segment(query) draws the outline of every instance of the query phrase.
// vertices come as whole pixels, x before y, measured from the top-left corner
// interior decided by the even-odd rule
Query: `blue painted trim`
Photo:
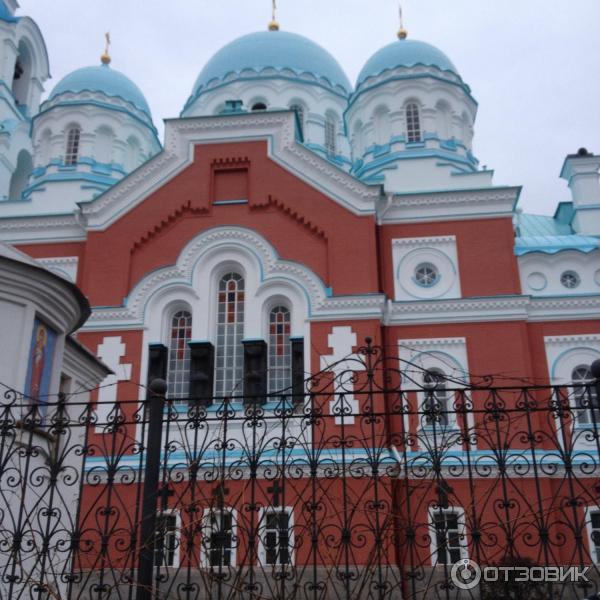
[[[346,156],[339,154],[332,156],[328,153],[326,148],[322,145],[314,143],[306,143],[305,147],[317,153],[329,161],[339,166],[345,164],[351,166],[353,162],[346,157]]]
[[[274,466],[279,464],[303,467],[338,465],[344,461],[347,466],[351,464],[356,465],[361,461],[366,465],[397,465],[401,467],[389,448],[383,446],[357,449],[347,448],[342,450],[333,448],[322,448],[312,445],[306,448],[265,449],[258,453],[263,464]],[[530,465],[533,453],[537,465],[565,465],[560,450],[540,450],[524,448],[502,450],[500,454],[509,468],[521,465]],[[499,457],[496,451],[472,449],[468,451],[461,449],[454,450],[446,449],[440,458],[442,467],[451,467],[456,465],[456,459],[464,460],[467,456],[479,465],[497,466]],[[114,456],[87,456],[85,463],[86,472],[92,470],[101,471],[114,463]],[[240,469],[248,465],[248,452],[242,448],[225,452],[226,465],[236,464]],[[432,455],[426,450],[413,450],[402,454],[411,465],[430,464]],[[571,462],[574,465],[589,464],[590,458],[597,460],[600,456],[597,451],[589,448],[574,451]],[[220,466],[223,456],[222,450],[207,450],[202,457],[202,468],[211,469]],[[190,456],[181,451],[161,455],[161,464],[166,462],[169,467],[179,464],[188,465]],[[118,466],[143,469],[145,465],[144,457],[133,455],[119,456]],[[230,403],[229,408],[236,415],[226,420],[230,423],[236,422],[241,425],[244,421],[244,408],[242,403]],[[208,417],[206,423],[208,427],[212,425],[217,429],[226,421],[224,417],[212,418]],[[207,407],[207,413],[212,413],[223,409],[223,405]],[[189,409],[186,402],[178,412],[186,413]],[[290,423],[294,423],[295,419],[291,417]],[[311,474],[307,469],[306,478]]]
[[[445,151],[434,149],[427,149],[425,150],[407,151],[395,152],[382,159],[372,161],[364,165],[360,170],[356,172],[356,176],[361,178],[369,171],[380,168],[388,163],[400,160],[406,160],[426,158],[438,158],[447,160],[453,163],[456,162],[466,165],[475,171],[476,165],[468,161],[469,160],[458,155],[450,155]]]
[[[23,194],[27,196],[31,195],[31,193],[39,189],[43,185],[50,183],[74,181],[81,181],[95,183],[104,187],[103,192],[108,188],[121,180],[108,177],[102,177],[88,173],[75,172],[72,174],[63,173],[57,174],[51,174],[44,178],[41,182],[30,185],[24,190]]]

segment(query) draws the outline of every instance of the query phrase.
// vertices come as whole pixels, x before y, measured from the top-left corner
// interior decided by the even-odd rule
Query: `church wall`
[[[88,263],[82,284],[93,305],[119,305],[134,284],[150,271],[174,263],[185,244],[201,231],[222,225],[236,225],[253,228],[273,244],[282,258],[304,264],[315,272],[335,294],[377,292],[375,227],[370,217],[357,217],[266,158],[266,143],[248,143],[244,144],[219,144],[196,147],[194,163],[164,185],[105,231],[89,233],[86,249]],[[247,198],[230,199],[214,206],[214,171],[248,169]],[[108,248],[112,259],[106,261]]]
[[[428,238],[434,236],[456,236],[456,242],[462,297],[508,295],[521,294],[517,261],[513,253],[514,237],[512,222],[510,218],[483,219],[390,225],[380,227],[382,260],[382,272],[384,291],[389,297],[394,298],[394,269],[392,257],[392,240],[399,238]]]

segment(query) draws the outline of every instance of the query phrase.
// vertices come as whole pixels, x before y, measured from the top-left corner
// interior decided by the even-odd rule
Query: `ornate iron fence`
[[[598,382],[570,387],[498,386],[485,379],[475,384],[385,359],[378,348],[367,345],[339,368],[309,379],[304,399],[284,393],[263,398],[213,398],[212,403],[164,399],[162,382],[155,382],[147,399],[122,401],[99,412],[97,404],[79,403],[76,395],[33,406],[15,391],[5,391],[0,411],[0,598],[145,599],[267,598],[309,600],[341,599],[500,598],[584,598],[598,591],[600,583],[600,417]],[[541,567],[573,567],[567,574]],[[480,567],[480,583],[460,576],[476,574]],[[522,567],[533,567],[525,578]]]

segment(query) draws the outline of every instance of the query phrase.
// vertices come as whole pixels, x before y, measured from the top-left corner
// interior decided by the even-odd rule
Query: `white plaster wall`
[[[407,79],[400,81],[385,81],[386,77],[382,77],[382,84],[359,94],[346,113],[347,129],[353,133],[353,154],[356,159],[362,156],[364,151],[377,142],[375,130],[376,115],[382,108],[390,113],[390,129],[387,142],[393,137],[406,135],[405,105],[410,102],[416,102],[420,108],[422,135],[433,134],[444,139],[452,138],[463,143],[468,151],[472,149],[473,127],[476,115],[476,104],[458,86],[431,78]],[[442,123],[439,110],[441,106],[447,107],[447,122],[443,124],[444,133],[450,134],[440,136]],[[363,148],[358,148],[356,135],[358,122],[361,126]],[[393,151],[407,150],[405,142],[395,142],[392,147]],[[440,143],[436,140],[430,140],[425,143],[427,148],[440,148]],[[466,156],[466,150],[459,146],[456,152],[459,156]],[[371,154],[365,157],[366,163],[375,159]]]
[[[286,81],[275,78],[262,81],[236,81],[212,91],[205,92],[183,113],[184,117],[218,115],[225,107],[225,102],[229,100],[242,100],[244,110],[250,110],[255,102],[264,102],[269,110],[289,109],[293,105],[301,105],[304,109],[304,143],[324,146],[325,133],[324,126],[325,114],[334,113],[338,120],[338,136],[337,145],[339,155],[350,158],[350,147],[344,131],[343,115],[347,105],[346,98],[337,95],[320,86]]]
[[[455,235],[417,238],[397,238],[392,240],[392,251],[394,274],[395,301],[424,299],[461,298],[460,276]],[[435,266],[439,273],[439,280],[433,285],[429,287],[423,287],[414,280],[415,268],[422,263],[429,263]]]
[[[2,356],[0,360],[0,382],[9,387],[16,390],[23,390],[26,374],[26,359],[28,354],[33,324],[32,309],[25,304],[13,301],[8,295],[0,295],[0,330],[2,334]],[[4,393],[0,388],[0,399]]]
[[[518,258],[520,276],[523,293],[535,296],[552,296],[590,294],[600,294],[600,249],[586,254],[578,251],[562,251],[556,254],[530,253]],[[579,275],[581,282],[578,287],[570,289],[563,286],[560,281],[561,275],[566,271],[574,271]]]

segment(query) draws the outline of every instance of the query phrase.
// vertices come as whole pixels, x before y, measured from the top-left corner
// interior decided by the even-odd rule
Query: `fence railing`
[[[77,397],[62,396],[43,405],[31,405],[15,392],[6,391],[0,409],[0,598],[141,599],[269,598],[308,600],[342,599],[499,598],[585,598],[600,590],[600,418],[597,383],[572,387],[470,385],[436,377],[412,378],[364,361],[363,366],[311,379],[303,403],[282,394],[266,398],[266,403],[254,404],[251,398],[214,398],[212,404],[165,400],[159,381],[145,400],[120,401],[99,411],[97,404],[78,403]],[[477,574],[477,564],[482,578],[477,585],[460,576]],[[572,567],[567,572],[542,571],[542,567]]]

